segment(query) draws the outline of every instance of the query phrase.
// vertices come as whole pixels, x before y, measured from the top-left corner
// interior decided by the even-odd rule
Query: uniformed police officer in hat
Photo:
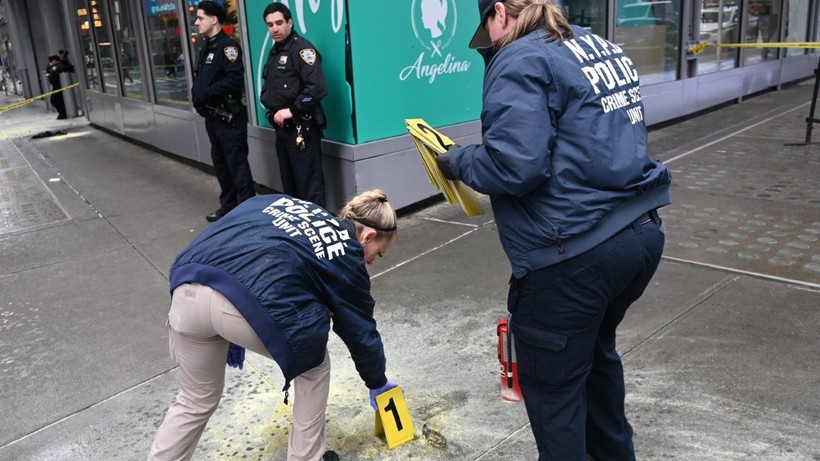
[[[60,74],[64,72],[74,72],[74,68],[68,60],[66,51],[60,50],[58,55],[53,55],[48,57],[49,63],[46,69],[46,74],[53,91],[49,99],[52,105],[58,113],[57,120],[67,119],[67,111],[63,95],[61,82],[60,78]]]
[[[276,149],[284,193],[325,206],[325,183],[322,165],[321,141],[322,131],[326,124],[325,117],[320,101],[327,93],[327,84],[321,65],[321,56],[312,44],[294,31],[291,13],[288,7],[280,3],[272,3],[265,8],[263,16],[269,32],[275,43],[270,52],[263,74],[264,82],[261,92],[261,102],[268,109],[267,118],[276,131]]]
[[[241,100],[244,90],[244,67],[240,45],[223,31],[222,25],[226,17],[226,9],[212,1],[202,1],[197,6],[197,17],[195,24],[200,34],[207,38],[200,52],[192,90],[192,103],[197,112],[206,119],[206,128],[211,144],[211,156],[216,175],[221,189],[219,209],[207,215],[208,222],[215,222],[240,203],[255,195],[254,184],[248,160],[247,126],[248,120],[247,110]]]

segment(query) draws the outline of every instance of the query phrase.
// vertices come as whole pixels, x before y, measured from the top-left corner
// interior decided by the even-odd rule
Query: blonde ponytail
[[[504,0],[503,3],[508,15],[517,19],[516,24],[509,33],[499,39],[496,43],[496,49],[500,50],[505,46],[539,28],[545,29],[549,32],[548,41],[569,39],[573,37],[573,33],[568,22],[563,15],[562,9],[550,0]]]
[[[366,226],[377,231],[377,238],[393,238],[397,231],[397,216],[387,199],[386,193],[380,189],[373,189],[362,193],[350,200],[339,212],[339,217],[348,221],[356,229],[357,237]]]

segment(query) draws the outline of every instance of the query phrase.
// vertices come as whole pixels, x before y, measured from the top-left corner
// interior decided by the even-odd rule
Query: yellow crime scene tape
[[[75,83],[70,85],[57,90],[56,90],[39,95],[32,98],[21,101],[4,107],[0,107],[0,113],[6,112],[23,106],[56,93],[58,93],[78,86],[80,83]]]
[[[702,53],[707,47],[730,48],[816,48],[820,48],[820,42],[771,42],[737,43],[721,43],[701,41],[701,42],[687,46],[687,53],[691,55],[696,55]]]

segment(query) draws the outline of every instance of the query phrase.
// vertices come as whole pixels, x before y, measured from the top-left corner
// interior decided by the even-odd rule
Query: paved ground
[[[673,205],[660,211],[669,229],[664,261],[646,295],[631,309],[621,329],[619,343],[627,371],[628,405],[639,459],[720,460],[820,460],[820,337],[820,145],[784,146],[804,139],[813,82],[807,82],[651,132],[651,154],[667,162],[674,174]],[[175,369],[168,356],[164,322],[168,307],[167,274],[171,259],[206,225],[204,215],[216,208],[217,183],[209,174],[91,127],[83,118],[57,122],[41,102],[0,114],[0,430],[0,460],[143,460],[155,431],[175,393]],[[371,271],[379,325],[385,339],[389,378],[403,385],[415,427],[416,439],[390,451],[373,433],[373,414],[366,393],[340,340],[334,337],[329,345],[334,368],[328,419],[329,444],[346,460],[483,460],[535,459],[535,449],[523,405],[500,400],[494,324],[504,312],[509,267],[500,249],[492,215],[468,218],[457,208],[441,203],[402,216],[398,243]],[[229,369],[225,395],[199,446],[197,459],[284,459],[291,408],[282,404],[282,376],[272,362],[250,355],[244,371]],[[436,448],[421,435],[425,424],[448,439],[445,448]],[[45,130],[65,130],[65,135],[31,139]],[[0,107],[16,101],[0,95]]]

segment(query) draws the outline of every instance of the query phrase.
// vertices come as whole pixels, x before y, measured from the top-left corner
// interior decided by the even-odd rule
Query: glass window
[[[735,44],[739,43],[740,21],[740,6],[733,0],[703,0],[699,19],[700,41],[715,45]],[[698,57],[698,74],[705,74],[733,68],[737,65],[738,47],[708,46]]]
[[[119,94],[119,84],[116,63],[115,50],[108,22],[109,15],[107,2],[103,0],[91,0],[91,11],[94,28],[93,28],[96,39],[98,62],[101,80],[101,85],[103,92],[115,94]]]
[[[148,38],[148,46],[153,76],[154,89],[158,104],[188,109],[190,108],[189,99],[190,95],[187,80],[187,72],[183,52],[179,18],[176,0],[145,0],[146,23]]]
[[[560,3],[563,5],[565,16],[571,24],[583,27],[589,31],[602,37],[606,37],[606,23],[607,17],[606,6],[606,2],[594,0],[564,0]]]
[[[816,42],[820,41],[820,8],[816,8],[815,27],[814,39],[812,41]],[[816,50],[811,50],[812,53],[816,52]]]
[[[134,32],[135,26],[129,2],[122,0],[114,0],[112,3],[114,15],[114,28],[119,54],[120,73],[122,80],[124,96],[136,99],[144,99],[144,88],[136,36]]]
[[[780,0],[750,0],[749,5],[749,12],[747,22],[747,33],[744,41],[750,43],[760,43],[779,42],[780,8]],[[746,50],[745,57],[745,62],[748,64],[777,59],[778,55],[778,48],[752,48]]]
[[[806,42],[808,36],[809,6],[809,2],[793,0],[786,0],[786,33],[785,42]],[[802,48],[785,48],[786,56],[792,56],[805,54],[806,50]]]
[[[86,0],[75,0],[75,4],[77,24],[82,52],[81,63],[85,73],[87,86],[89,89],[99,91],[99,72],[93,38],[92,28],[95,24],[92,21],[91,10]],[[79,72],[81,69],[74,69]],[[102,21],[99,21],[100,26]],[[80,66],[75,65],[75,68]]]
[[[616,0],[616,25],[613,41],[625,50],[630,59],[635,63],[643,84],[675,80],[677,77],[680,35],[680,8],[681,0],[662,0],[654,1],[632,0]]]
[[[185,0],[187,4],[186,13],[186,20],[188,24],[188,28],[190,32],[189,39],[191,45],[189,48],[193,54],[192,58],[188,61],[193,63],[194,70],[198,67],[198,57],[200,53],[201,46],[204,42],[199,35],[195,22],[197,18],[197,6],[200,0]]]

